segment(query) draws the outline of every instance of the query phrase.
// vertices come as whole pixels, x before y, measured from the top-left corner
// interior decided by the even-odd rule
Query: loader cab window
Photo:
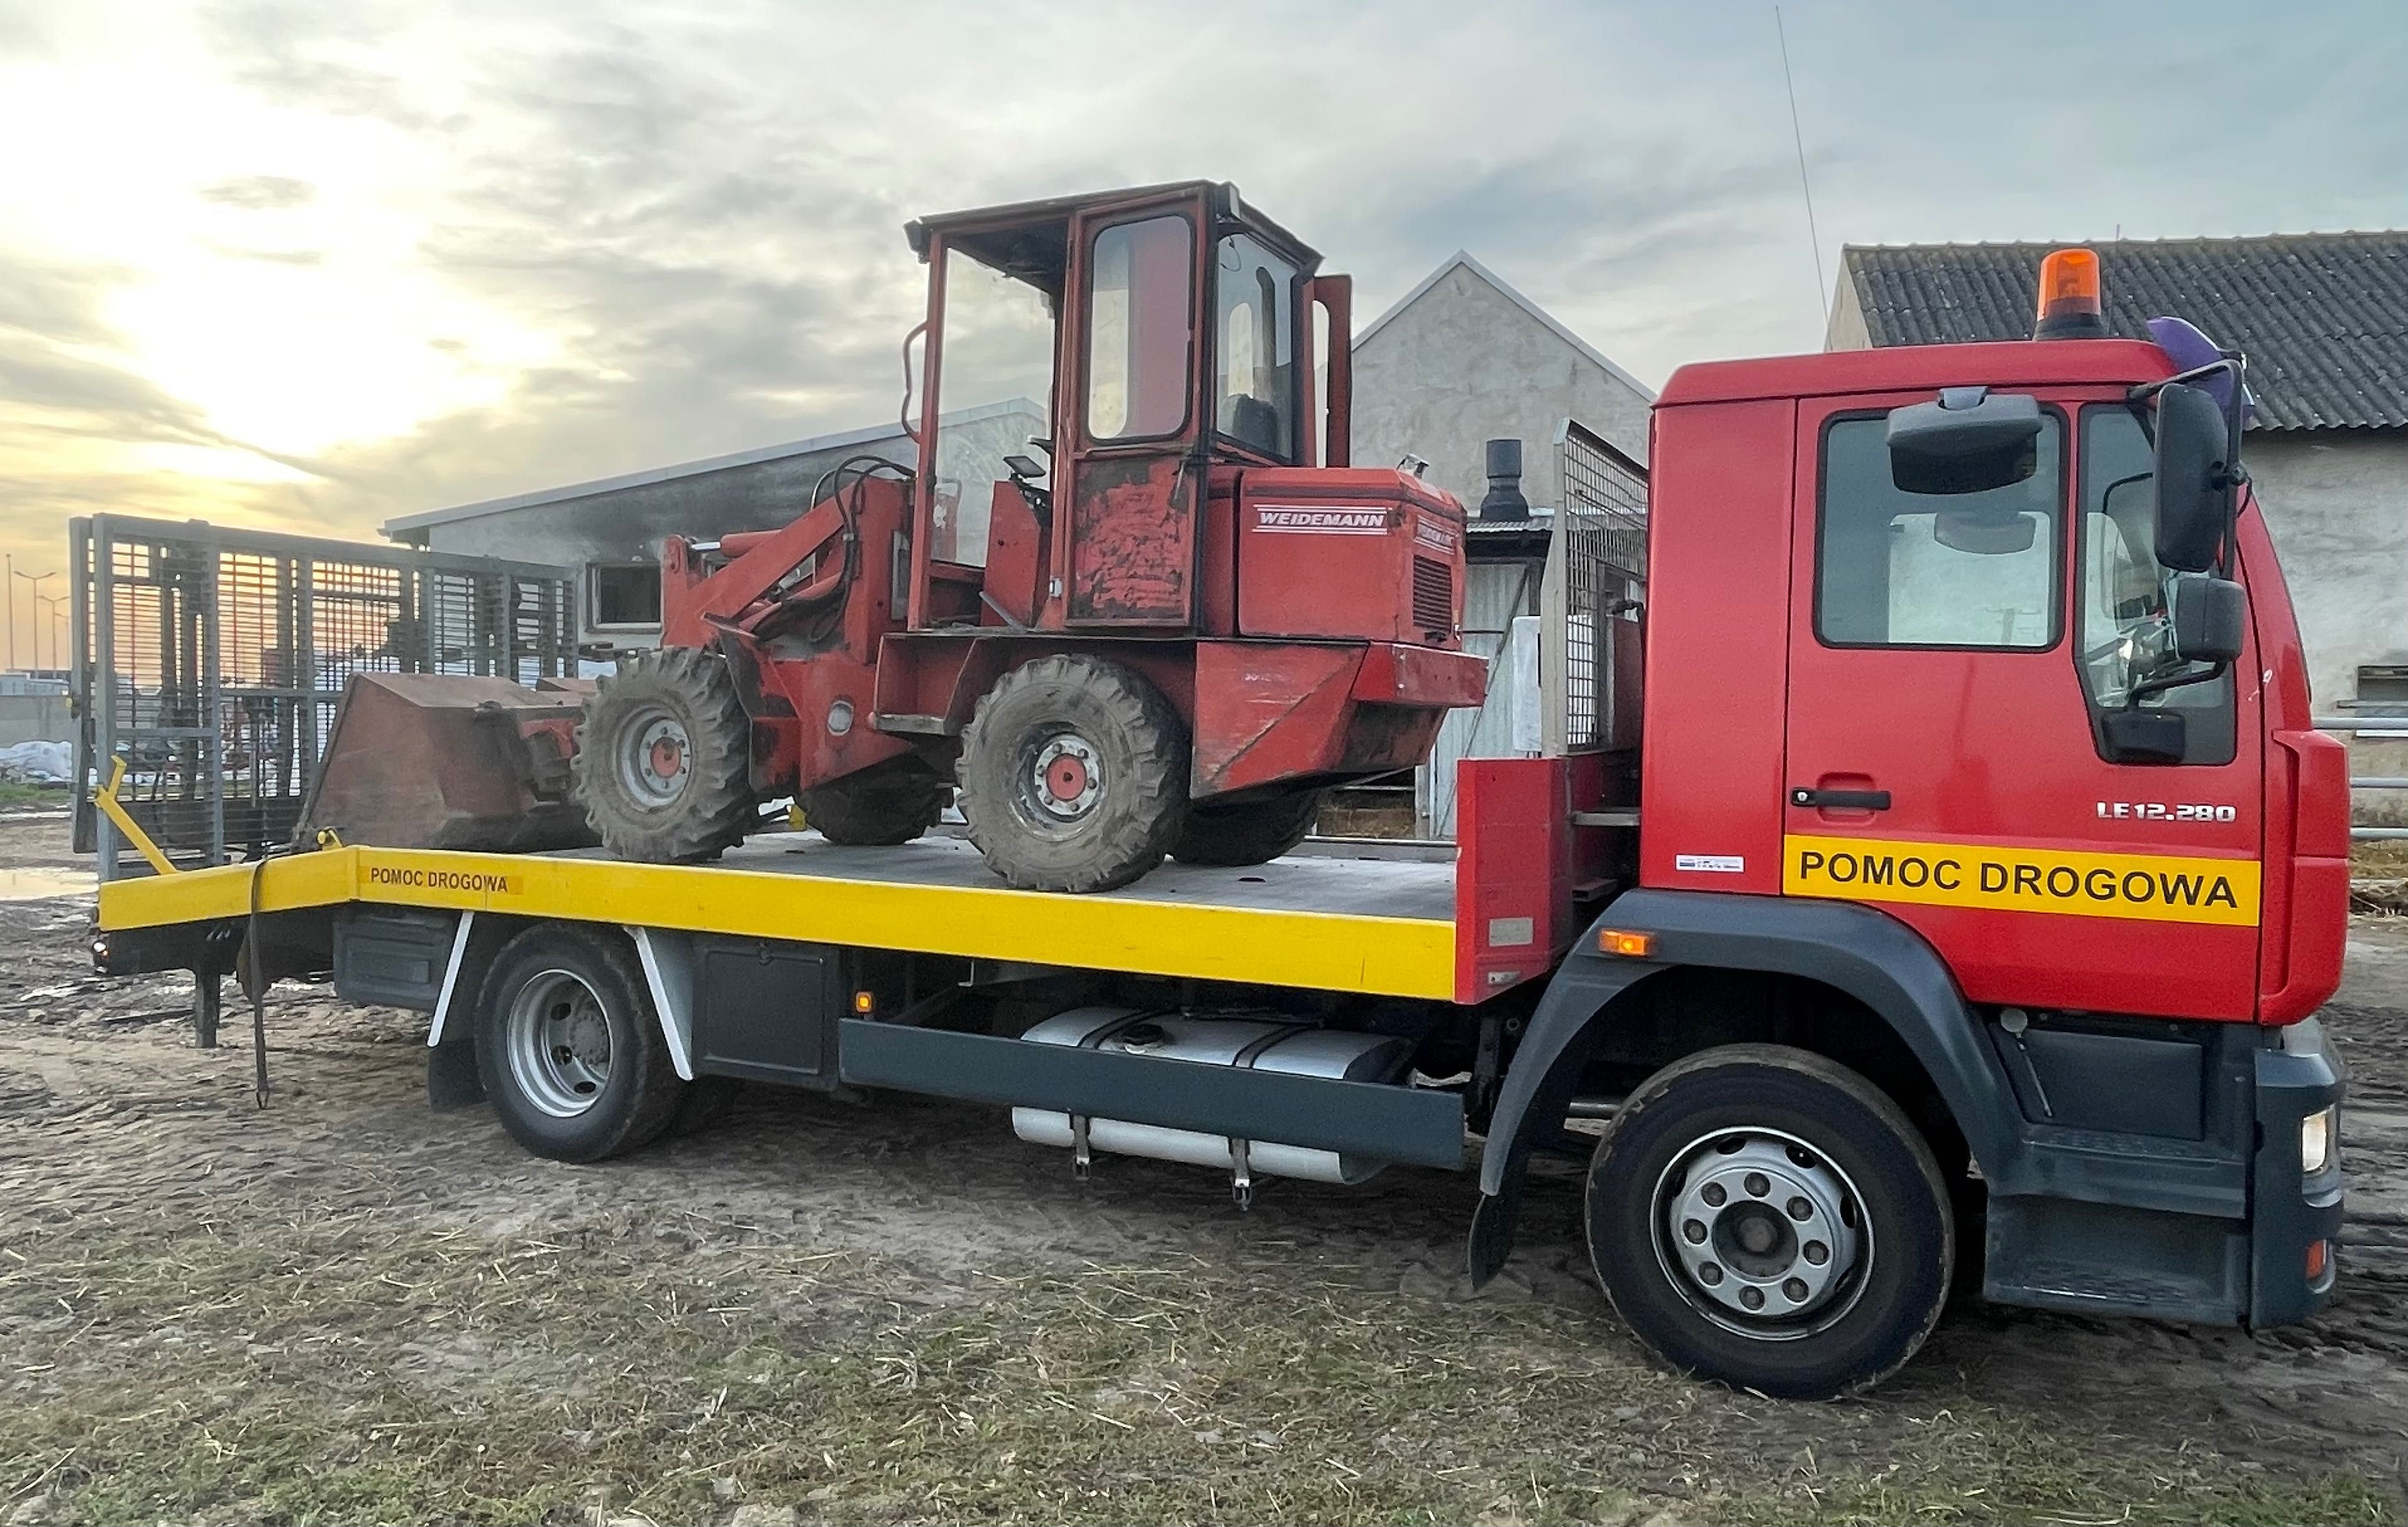
[[[2152,500],[2153,444],[2128,407],[2104,405],[2086,407],[2082,414],[2082,517],[2078,541],[2077,660],[2094,715],[2122,706],[2135,684],[2186,671],[2169,656],[2171,573],[2156,561]],[[2232,676],[2229,671],[2219,678],[2143,696],[2142,709],[2176,709],[2187,714],[2183,764],[2214,765],[2231,763],[2238,743]]]
[[[1892,479],[1884,416],[1841,418],[1826,427],[1822,450],[1815,616],[1817,636],[1831,646],[2047,649],[2057,643],[2063,514],[2062,423],[2057,412],[2043,411],[2036,471],[2021,482],[1978,493],[1932,495],[1900,490]]]
[[[1219,243],[1215,274],[1216,299],[1214,427],[1218,434],[1248,449],[1286,464],[1297,460],[1296,268],[1249,235],[1226,235]]]
[[[939,420],[934,455],[934,488],[930,520],[931,553],[939,561],[982,567],[987,555],[990,513],[996,484],[1010,478],[1005,457],[1029,451],[1029,439],[1049,437],[1055,330],[1050,297],[1036,286],[999,272],[955,248],[945,254],[942,350],[939,373]]]
[[[1096,234],[1090,254],[1086,412],[1089,437],[1099,443],[1157,438],[1178,434],[1187,425],[1193,327],[1194,234],[1188,219],[1171,214],[1111,225]]]

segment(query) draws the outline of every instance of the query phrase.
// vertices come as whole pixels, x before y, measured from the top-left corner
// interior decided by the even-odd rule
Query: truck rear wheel
[[[819,831],[829,842],[841,845],[897,845],[917,839],[938,822],[952,790],[916,759],[906,758],[850,775],[800,793],[797,798],[807,827]]]
[[[1682,1370],[1779,1397],[1825,1397],[1871,1386],[1913,1357],[1935,1323],[1949,1292],[1955,1249],[1950,1201],[1929,1148],[1898,1106],[1856,1074],[1812,1052],[1773,1045],[1736,1045],[1703,1051],[1659,1071],[1622,1106],[1597,1149],[1587,1184],[1587,1234],[1598,1276],[1619,1314],[1652,1349]]]
[[[1181,834],[1169,852],[1180,863],[1209,866],[1240,866],[1264,863],[1292,850],[1308,835],[1326,792],[1311,789],[1262,799],[1226,804],[1216,800],[1190,803]]]
[[[750,779],[751,727],[724,659],[695,649],[667,648],[638,654],[604,680],[584,707],[572,764],[575,795],[605,847],[620,857],[651,863],[708,861],[742,839],[756,809]]]
[[[1081,654],[1039,658],[1004,674],[982,699],[965,733],[958,774],[968,833],[993,869],[1014,888],[1094,892],[1130,883],[1159,863],[1178,835],[1185,816],[1189,744],[1186,729],[1167,700],[1142,677],[1123,665]]]
[[[498,1118],[514,1139],[535,1155],[566,1162],[589,1163],[633,1151],[652,1142],[677,1121],[687,1090],[668,1052],[633,949],[613,932],[558,923],[531,929],[505,947],[496,958],[480,996],[475,1047],[480,1077]]]

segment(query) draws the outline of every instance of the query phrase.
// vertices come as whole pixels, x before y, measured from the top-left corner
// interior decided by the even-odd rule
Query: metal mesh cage
[[[1647,477],[1643,466],[1578,422],[1567,419],[1556,436],[1557,517],[1542,593],[1542,686],[1553,693],[1546,708],[1544,750],[1555,753],[1616,747],[1627,718],[1617,715],[1614,701],[1616,671],[1635,664],[1646,559]]]
[[[170,853],[222,863],[232,848],[257,851],[290,839],[343,690],[355,673],[428,672],[503,677],[523,683],[576,673],[575,576],[566,568],[116,516],[94,516],[71,525],[79,773],[87,792],[115,756],[129,765],[120,796],[137,823]],[[101,851],[104,876],[114,870],[115,837],[85,798],[78,801],[77,848]]]

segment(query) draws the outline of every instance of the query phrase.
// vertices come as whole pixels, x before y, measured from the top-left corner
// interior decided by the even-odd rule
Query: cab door
[[[2144,696],[2142,706],[2183,714],[2181,760],[2118,757],[2100,721],[2144,678],[2167,676],[2162,644],[2167,574],[2156,564],[2149,536],[2149,438],[2119,399],[2099,392],[2045,399],[2033,475],[1979,494],[1924,495],[1899,490],[1889,472],[1885,415],[1930,393],[1815,400],[1799,407],[1784,809],[1784,892],[1877,905],[1925,935],[1974,1002],[2175,1017],[2248,1019],[2257,972],[2261,798],[2255,653],[2220,678]]]
[[[1200,193],[1135,200],[1084,211],[1071,220],[1073,318],[1066,325],[1066,366],[1077,402],[1066,462],[1057,464],[1055,500],[1062,517],[1054,564],[1064,624],[1073,627],[1193,628],[1199,570],[1199,519],[1207,483],[1197,456],[1206,423],[1197,406],[1206,357],[1198,341],[1211,227]]]

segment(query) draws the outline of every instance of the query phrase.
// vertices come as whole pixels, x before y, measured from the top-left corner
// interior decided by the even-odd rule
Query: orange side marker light
[[[1655,938],[1652,934],[1601,929],[1598,935],[1599,948],[1603,953],[1632,958],[1648,958],[1653,952]]]

